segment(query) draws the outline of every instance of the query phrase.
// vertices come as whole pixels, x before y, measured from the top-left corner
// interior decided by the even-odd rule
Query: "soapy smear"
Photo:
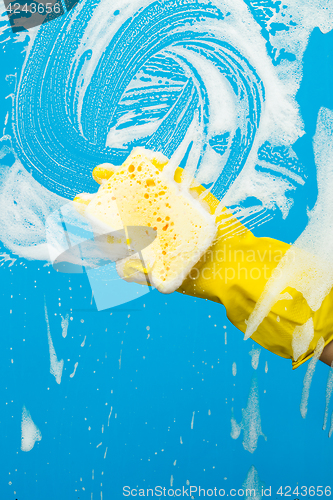
[[[331,424],[329,434],[329,438],[332,436],[333,432],[333,413],[332,411],[331,418]]]
[[[324,417],[323,430],[326,430],[327,426],[329,407],[332,395],[333,387],[333,368],[331,365],[331,368],[329,372],[326,387],[326,400]]]
[[[78,362],[76,362],[74,366],[74,371],[70,374],[70,378],[73,378],[75,375],[78,364]]]
[[[243,431],[243,445],[244,449],[252,453],[256,450],[258,444],[258,440],[261,435],[266,441],[267,437],[263,434],[261,426],[261,420],[259,402],[258,380],[254,375],[251,382],[251,386],[246,408],[242,409],[242,420],[240,424],[237,423],[233,414],[231,420],[231,437],[236,440],[240,435],[241,431]]]
[[[61,316],[61,320],[62,336],[64,338],[66,338],[67,334],[68,327],[69,323],[69,314],[65,314],[67,315],[64,317]]]
[[[303,382],[303,387],[300,406],[300,411],[303,418],[305,419],[307,414],[308,408],[308,404],[312,379],[315,371],[316,365],[322,353],[325,344],[323,338],[321,338],[318,343],[315,350],[313,358],[309,362],[305,376]]]
[[[21,450],[27,452],[31,450],[34,446],[36,441],[41,441],[42,435],[40,431],[35,424],[32,419],[29,411],[28,411],[24,405],[22,410],[21,431]]]
[[[251,498],[255,500],[261,500],[262,496],[262,490],[266,485],[260,479],[257,469],[252,465],[249,470],[247,474],[246,478],[242,486],[245,493],[245,498]],[[254,496],[252,490],[255,490]]]
[[[61,383],[62,372],[63,370],[64,361],[62,358],[59,362],[54,347],[51,335],[48,315],[47,308],[45,302],[44,306],[46,325],[47,323],[47,330],[49,350],[50,360],[50,372],[55,378],[57,385]]]
[[[268,282],[247,323],[247,328],[245,338],[249,338],[253,334],[279,298],[280,293],[289,286],[301,292],[313,311],[317,311],[332,288],[333,282],[333,265],[332,261],[333,247],[333,203],[331,194],[333,187],[333,112],[325,108],[321,108],[318,117],[317,130],[314,139],[314,148],[317,167],[318,189],[318,198],[315,206],[309,215],[309,224],[291,248],[282,259]]]
[[[31,175],[25,170],[20,162],[16,161],[10,168],[5,167],[0,170],[0,208],[2,216],[0,222],[0,240],[13,254],[18,255],[27,259],[44,260],[49,260],[49,254],[46,241],[45,228],[45,223],[48,216],[56,209],[63,205],[65,200],[56,195],[51,193],[44,187],[34,180]]]
[[[66,15],[29,32],[30,40],[14,94],[13,121],[7,119],[4,136],[10,141],[1,149],[5,163],[11,146],[17,158],[15,169],[26,169],[41,186],[37,193],[31,176],[26,179],[26,194],[31,190],[34,196],[20,196],[21,217],[16,221],[11,210],[0,226],[1,239],[12,252],[27,258],[47,258],[43,226],[47,213],[58,207],[62,197],[71,198],[79,192],[97,190],[90,173],[98,163],[109,162],[119,166],[137,144],[170,156],[178,156],[183,166],[228,206],[236,206],[247,198],[254,197],[258,206],[286,217],[293,203],[294,192],[305,183],[306,173],[291,147],[303,133],[303,125],[295,98],[302,76],[302,58],[312,30],[318,25],[326,33],[332,26],[332,5],[324,7],[315,0],[306,3],[294,0],[282,10],[276,3],[247,0],[151,2],[147,0],[115,1],[111,10],[107,1],[81,2]],[[7,189],[0,193],[0,205],[6,207],[14,189],[10,167],[2,176]],[[21,34],[13,41],[23,43],[26,37]],[[26,231],[32,217],[33,231]],[[4,37],[9,27],[2,27]]]
[[[306,353],[314,336],[314,327],[313,320],[311,317],[305,324],[300,326],[296,326],[293,333],[292,342],[293,358],[296,362],[299,358],[299,357]]]
[[[0,267],[2,267],[7,261],[8,263],[8,267],[12,267],[16,261],[17,259],[12,257],[6,253],[2,253],[4,254],[0,254]]]
[[[257,370],[259,363],[259,358],[261,350],[262,349],[253,347],[249,353],[251,357],[251,364],[253,369],[256,370]]]
[[[111,11],[107,1],[96,4],[82,3],[67,16],[41,27],[30,50],[16,96],[14,125],[15,143],[21,160],[36,179],[52,191],[70,198],[79,192],[95,189],[91,176],[91,169],[98,163],[108,162],[118,165],[124,161],[133,147],[138,144],[163,153],[169,157],[179,148],[189,127],[199,114],[198,121],[191,137],[186,139],[190,149],[192,140],[200,135],[200,148],[196,168],[207,183],[218,179],[220,166],[225,163],[223,177],[214,189],[221,197],[244,166],[252,148],[259,127],[264,99],[263,84],[247,54],[246,41],[259,42],[252,54],[260,65],[260,60],[269,61],[255,22],[248,29],[246,21],[251,21],[251,16],[243,2],[234,9],[232,1],[220,8],[205,2],[132,2],[128,6],[122,2],[119,17],[112,14],[120,2],[115,2]],[[232,116],[219,120],[215,116],[220,100],[220,78],[232,104]],[[272,70],[272,87],[291,110],[284,92]],[[110,144],[115,131],[127,130],[123,144]],[[244,34],[238,50],[233,39],[235,24]],[[35,118],[38,113],[40,129],[36,131]],[[204,74],[200,74],[200,66],[207,67]],[[216,171],[207,172],[213,162]],[[156,127],[151,134],[149,129],[155,121]],[[209,77],[212,70],[218,79]],[[295,107],[294,122],[298,119]]]

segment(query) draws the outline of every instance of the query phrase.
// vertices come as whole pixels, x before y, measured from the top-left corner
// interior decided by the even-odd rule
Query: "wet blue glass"
[[[279,498],[279,488],[291,486],[291,498],[309,497],[309,486],[331,486],[332,461],[329,419],[324,432],[325,391],[329,368],[318,363],[311,388],[308,413],[304,420],[299,409],[306,364],[292,373],[291,363],[260,348],[259,365],[253,369],[253,350],[259,348],[250,340],[244,343],[241,333],[229,323],[223,306],[175,293],[168,296],[117,280],[117,288],[112,288],[112,308],[108,288],[115,274],[110,265],[107,285],[92,293],[94,279],[100,285],[106,267],[80,274],[63,274],[44,261],[26,260],[4,246],[1,251],[1,303],[2,347],[0,353],[1,386],[1,497],[26,500],[46,499],[123,499],[123,487],[148,489],[157,486],[174,489],[192,486],[229,490],[242,488],[252,466],[273,497]],[[205,2],[172,1],[148,2],[116,30],[117,34],[101,53],[80,111],[76,91],[82,67],[90,62],[92,54],[84,50],[74,72],[68,73],[70,61],[99,2],[81,2],[68,13],[40,27],[25,65],[25,53],[30,33],[13,34],[5,13],[1,17],[0,111],[4,130],[0,144],[1,182],[15,161],[19,161],[39,184],[64,197],[63,205],[80,191],[97,191],[90,174],[97,164],[106,161],[119,165],[137,144],[172,155],[183,138],[183,132],[197,112],[205,138],[198,165],[208,143],[222,157],[227,154],[226,168],[214,190],[220,198],[239,177],[254,142],[265,99],[265,86],[248,60],[236,48],[194,28],[196,19],[228,19],[228,9]],[[291,193],[294,203],[287,218],[272,210],[269,222],[252,230],[258,236],[272,236],[292,243],[307,224],[307,210],[315,204],[317,190],[312,141],[320,106],[332,107],[332,35],[313,30],[304,58],[304,76],[297,97],[306,132],[291,149],[263,143],[259,151],[260,159],[291,170],[305,181]],[[207,60],[214,60],[237,96],[243,96],[248,127],[237,126],[234,134],[209,136],[206,88],[199,85],[201,92],[180,66],[168,61],[165,51],[170,43],[204,54]],[[246,1],[263,33],[273,66],[293,57],[287,50],[277,55],[271,43],[272,30],[283,30],[287,26],[267,26],[282,2]],[[231,418],[239,425],[250,408],[253,393],[259,400],[262,433],[252,453],[243,447],[244,431],[233,440]],[[109,129],[123,120],[123,128],[146,124],[153,119],[161,120],[158,129],[142,138],[132,140],[123,148],[106,146]],[[154,75],[169,83],[140,94],[140,109],[133,109],[134,81],[143,67],[148,78]],[[30,451],[21,451],[21,431],[23,406],[42,435]],[[140,58],[131,45],[119,45],[119,38],[132,39],[135,32]],[[129,60],[127,71],[119,75],[120,61]],[[243,207],[258,205],[258,199],[243,200]],[[139,298],[124,303],[123,294],[133,294]],[[178,35],[178,26],[187,27],[186,35]],[[165,17],[172,16],[171,29],[166,28]],[[120,11],[111,11],[116,20]],[[145,30],[153,36],[142,37]]]

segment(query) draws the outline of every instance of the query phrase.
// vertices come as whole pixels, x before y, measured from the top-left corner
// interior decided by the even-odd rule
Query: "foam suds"
[[[0,253],[0,267],[2,267],[7,261],[8,263],[8,267],[12,267],[16,261],[17,259],[12,257],[6,253],[2,253],[1,255]]]
[[[314,148],[317,167],[318,189],[318,197],[316,205],[309,215],[309,224],[294,244],[281,260],[268,282],[247,323],[245,338],[249,338],[253,334],[272,308],[285,288],[290,286],[301,292],[313,311],[317,311],[332,288],[333,282],[333,264],[332,260],[333,248],[333,200],[331,195],[333,188],[333,140],[332,136],[333,124],[333,112],[325,108],[321,108],[318,117],[317,130],[314,139]]]
[[[70,374],[70,378],[73,378],[75,375],[78,364],[78,362],[76,362],[74,366],[74,371]]]
[[[333,413],[332,411],[331,418],[331,423],[329,433],[329,438],[332,436],[333,432]]]
[[[253,347],[249,353],[249,354],[251,357],[251,364],[253,369],[256,370],[257,370],[259,363],[259,358],[261,350],[262,349],[258,348]]]
[[[315,371],[316,365],[321,355],[324,348],[324,340],[325,339],[321,338],[318,343],[315,350],[314,355],[310,361],[308,365],[306,373],[303,382],[303,387],[300,406],[300,411],[302,416],[305,420],[307,414],[308,408],[308,404],[312,379]]]
[[[40,431],[35,424],[32,419],[29,411],[28,411],[24,405],[22,410],[21,431],[21,451],[27,452],[31,450],[34,446],[36,441],[41,441],[42,435]]]
[[[252,379],[251,386],[246,408],[242,409],[242,420],[240,424],[237,424],[232,412],[231,425],[231,437],[236,440],[240,435],[241,431],[243,431],[243,445],[244,449],[252,453],[256,450],[258,444],[258,440],[261,435],[267,441],[267,437],[263,434],[261,426],[261,420],[259,404],[259,395],[257,378],[254,376]]]
[[[67,315],[64,317],[61,316],[61,320],[62,336],[64,338],[66,338],[68,329],[69,321],[69,314],[65,314]]]
[[[235,362],[233,362],[232,367],[232,375],[235,376],[237,375],[237,366]]]
[[[331,365],[331,368],[328,374],[328,377],[326,387],[326,400],[324,417],[323,430],[326,430],[328,418],[329,408],[330,403],[332,395],[333,387],[333,368]]]
[[[57,383],[60,384],[61,382],[62,373],[63,369],[64,361],[62,358],[59,362],[53,345],[50,329],[48,314],[46,304],[45,302],[44,306],[46,325],[47,323],[47,330],[49,350],[50,360],[50,373],[54,376]]]
[[[265,483],[261,481],[258,472],[256,468],[252,465],[249,470],[247,474],[246,478],[242,486],[245,493],[245,498],[251,498],[254,500],[261,500],[263,488],[265,487]],[[253,494],[253,489],[255,493]]]
[[[194,426],[194,422],[195,412],[193,412],[191,422],[191,428],[193,431]]]
[[[18,161],[3,177],[4,190],[0,192],[0,205],[5,214],[0,225],[1,239],[12,252],[25,257],[47,259],[43,226],[44,219],[60,201],[52,192],[70,199],[79,192],[95,190],[90,173],[96,164],[106,162],[120,165],[135,145],[139,144],[171,156],[177,151],[188,158],[185,168],[197,175],[200,182],[214,182],[213,192],[231,206],[253,195],[266,207],[280,210],[285,218],[293,202],[292,191],[304,181],[304,175],[291,169],[281,156],[279,165],[268,151],[263,159],[258,152],[268,141],[273,147],[285,147],[290,160],[294,157],[289,147],[304,133],[295,98],[302,76],[302,58],[312,30],[317,26],[326,34],[332,27],[332,6],[330,2],[292,0],[281,10],[273,4],[265,6],[265,16],[260,15],[256,1],[226,0],[210,4],[206,2],[155,2],[136,0],[126,3],[116,0],[111,11],[107,0],[97,3],[82,2],[63,17],[29,31],[30,43],[25,49],[26,57],[15,95],[14,110],[14,135],[10,129],[6,137],[12,136],[14,149],[23,165],[45,189],[38,191],[29,175],[23,186],[20,170],[18,205],[14,208],[19,217],[15,219],[12,209],[15,171],[22,168]],[[19,50],[27,36],[22,34],[15,39]],[[266,173],[257,170],[257,165],[266,169]]]
[[[272,4],[265,6],[265,16],[255,1],[225,0],[210,4],[206,2],[151,2],[147,0],[115,0],[110,11],[108,0],[97,3],[82,2],[63,17],[29,31],[30,42],[24,49],[26,56],[14,98],[13,114],[14,135],[8,125],[3,140],[12,139],[14,150],[20,160],[1,174],[3,186],[0,192],[0,207],[4,215],[0,223],[0,238],[11,252],[29,259],[48,259],[44,227],[45,218],[63,201],[53,193],[72,199],[78,192],[95,191],[90,172],[97,163],[108,162],[119,166],[137,144],[162,152],[171,158],[178,150],[180,159],[188,158],[184,167],[201,182],[214,183],[212,190],[225,204],[234,205],[248,197],[255,196],[266,208],[280,210],[285,218],[293,202],[292,195],[296,187],[304,182],[304,173],[291,168],[295,157],[290,147],[304,132],[295,98],[302,76],[302,58],[312,30],[317,26],[326,34],[332,27],[333,10],[330,2],[294,0],[281,9]],[[267,145],[274,147],[284,147],[288,162],[280,155],[279,160],[266,148],[264,157],[258,152]],[[19,51],[29,38],[20,33],[13,41]],[[5,163],[8,146],[3,146],[0,156]],[[31,172],[37,183],[21,166]]]
[[[294,361],[298,361],[299,357],[306,353],[314,336],[314,327],[313,320],[311,317],[305,324],[300,326],[296,326],[294,332],[293,331],[292,343],[293,357]]]
[[[14,254],[28,259],[41,260],[49,260],[49,255],[46,241],[45,222],[50,213],[61,206],[66,201],[62,198],[53,194],[37,182],[33,178],[22,166],[18,160],[11,168],[2,169],[0,175],[0,208],[2,216],[0,222],[0,238],[4,245]]]

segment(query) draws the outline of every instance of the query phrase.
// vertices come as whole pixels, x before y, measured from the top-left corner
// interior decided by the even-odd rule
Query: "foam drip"
[[[315,350],[313,358],[310,360],[303,382],[303,387],[300,406],[301,417],[305,419],[307,414],[308,408],[308,404],[312,379],[315,371],[316,365],[322,353],[324,346],[324,341],[322,337],[319,341]]]
[[[263,436],[266,441],[267,437],[263,434],[261,426],[261,420],[259,404],[258,382],[255,376],[252,379],[251,386],[247,402],[247,406],[242,410],[242,420],[239,425],[232,414],[231,422],[231,437],[236,440],[240,435],[241,431],[243,431],[243,441],[242,443],[245,450],[252,453],[257,449],[259,436]]]
[[[46,325],[47,323],[47,330],[49,350],[50,362],[50,372],[54,377],[58,385],[61,383],[62,372],[63,370],[64,360],[62,359],[59,361],[56,354],[53,343],[51,335],[48,314],[46,304],[44,306]]]
[[[40,431],[35,424],[32,419],[29,411],[28,411],[24,405],[22,410],[21,431],[21,450],[25,452],[31,451],[34,446],[36,441],[41,441],[42,435]]]
[[[332,288],[333,282],[333,265],[332,261],[333,247],[333,202],[331,194],[333,187],[333,140],[332,136],[333,124],[333,112],[323,107],[319,113],[316,134],[314,138],[314,148],[317,167],[318,189],[318,197],[316,205],[309,215],[309,224],[301,235],[282,259],[269,280],[261,297],[248,320],[245,338],[249,338],[253,334],[272,308],[285,288],[291,287],[302,293],[313,311],[317,311]]]

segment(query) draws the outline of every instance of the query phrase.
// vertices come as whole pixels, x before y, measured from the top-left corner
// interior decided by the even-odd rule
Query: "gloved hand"
[[[220,210],[218,200],[202,186],[193,184],[189,191],[195,198],[199,198],[209,211],[216,216],[217,234],[215,241],[189,273],[178,290],[180,293],[214,301],[224,305],[229,319],[239,330],[245,333],[247,321],[263,293],[265,286],[273,271],[291,246],[286,243],[269,238],[257,238],[227,209]],[[276,302],[251,338],[263,347],[282,357],[292,359],[294,369],[314,355],[319,338],[323,337],[326,345],[333,339],[333,315],[330,313],[333,295],[329,294],[318,311],[313,312],[300,292],[289,287],[284,290],[280,300]],[[125,262],[121,271],[122,276],[137,276],[136,281],[141,282],[147,271],[139,259],[128,261],[128,269]],[[108,163],[94,168],[93,177],[99,185],[111,178],[115,168]],[[76,197],[74,201],[79,210],[84,211],[91,201],[91,197],[83,194]],[[174,178],[176,182],[184,181],[184,171],[177,167]],[[167,162],[154,159],[153,163],[161,171]]]

